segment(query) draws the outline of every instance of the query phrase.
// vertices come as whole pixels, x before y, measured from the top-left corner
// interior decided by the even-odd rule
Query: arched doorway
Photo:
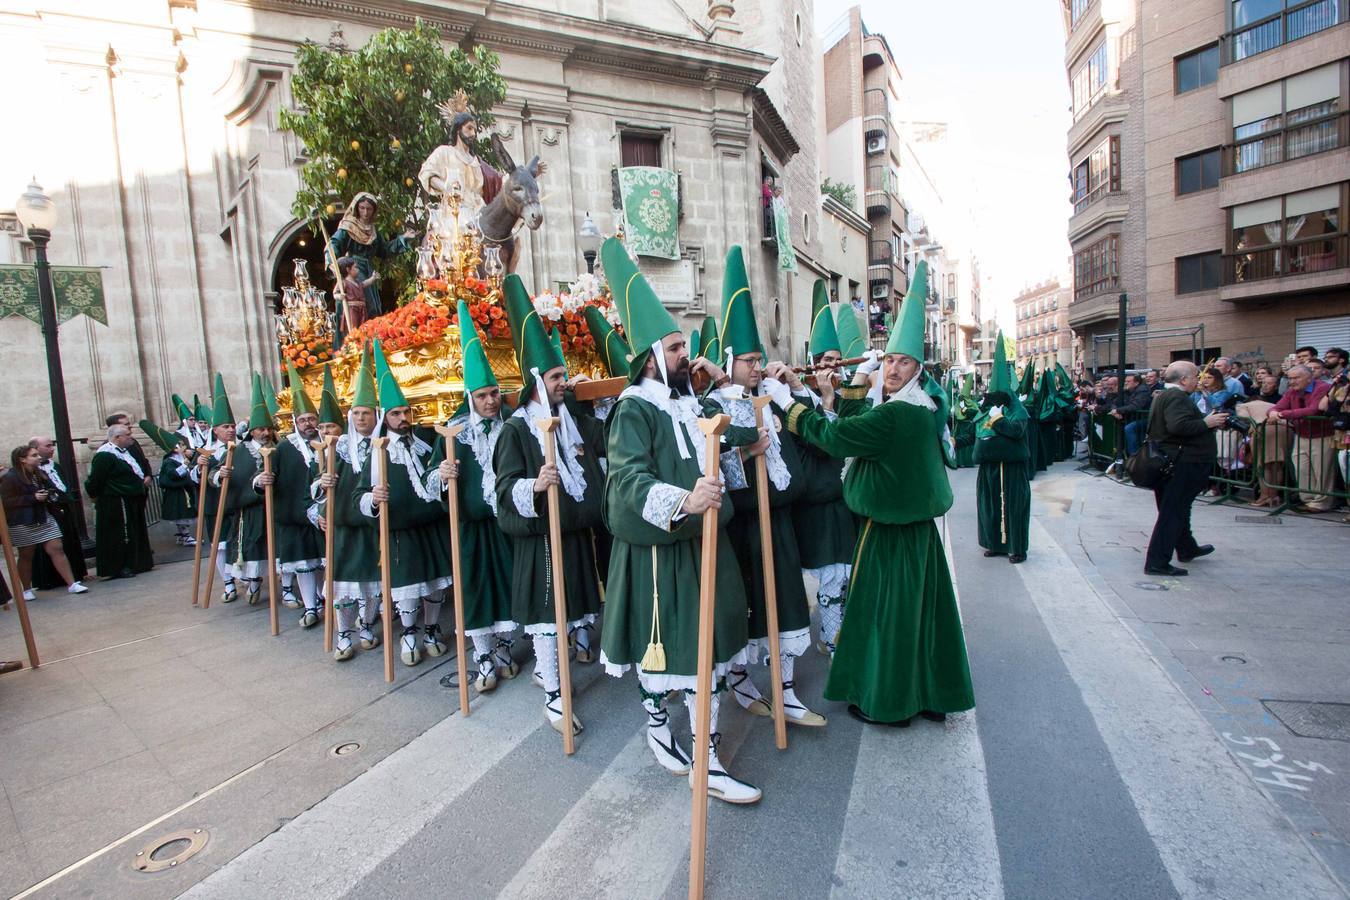
[[[334,309],[333,290],[335,279],[325,255],[323,236],[315,233],[307,222],[292,221],[281,233],[278,250],[274,251],[270,283],[273,300],[273,313],[279,312],[280,298],[284,288],[294,286],[295,260],[304,259],[311,284],[325,292],[330,311]],[[323,222],[330,236],[340,220],[340,215],[334,215]]]

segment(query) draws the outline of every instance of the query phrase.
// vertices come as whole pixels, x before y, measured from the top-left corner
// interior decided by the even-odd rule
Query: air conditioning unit
[[[866,155],[872,155],[880,154],[886,150],[886,138],[884,134],[872,136],[868,138],[866,144]]]
[[[879,283],[873,285],[871,289],[871,298],[874,300],[882,300],[888,298],[890,291],[890,285],[885,283]]]

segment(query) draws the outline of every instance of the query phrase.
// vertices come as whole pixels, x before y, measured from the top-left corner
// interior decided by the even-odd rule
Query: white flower
[[[594,274],[586,273],[580,275],[569,287],[569,292],[587,303],[599,296],[601,288],[599,279]]]
[[[606,319],[612,327],[618,327],[621,323],[621,318],[616,306],[611,306],[604,308],[604,314]]]

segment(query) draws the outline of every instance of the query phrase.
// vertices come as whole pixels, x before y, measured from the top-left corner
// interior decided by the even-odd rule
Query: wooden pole
[[[793,367],[791,371],[798,374],[803,374],[819,372],[829,369],[835,369],[846,366],[859,365],[868,359],[866,356],[847,359],[842,359],[830,362],[823,362],[810,365]]]
[[[761,454],[755,457],[758,507],[765,609],[770,659],[775,742],[778,749],[783,750],[787,747],[786,721],[782,680],[774,553],[771,533],[767,467],[765,455]],[[757,429],[765,428],[765,409],[772,400],[767,396],[753,398]]]
[[[41,664],[24,596],[24,587],[20,578],[16,555],[7,523],[7,515],[0,509],[0,541],[3,545],[3,550],[13,598],[16,603],[30,668],[38,668]]]
[[[578,382],[573,388],[573,393],[577,400],[583,402],[616,397],[628,386],[628,379],[625,375],[620,377]]]
[[[547,489],[547,505],[552,576],[551,580],[554,602],[558,649],[559,680],[564,728],[562,730],[565,756],[575,752],[570,671],[570,662],[568,656],[566,596],[560,522],[560,502],[558,484],[552,484]],[[556,465],[556,448],[554,431],[560,426],[559,418],[543,418],[535,421],[544,436],[544,454],[546,464]]]
[[[713,670],[713,642],[718,532],[718,509],[709,509],[703,515],[702,552],[701,558],[698,633],[698,661],[694,734],[694,780],[691,816],[691,845],[689,879],[689,900],[702,900],[704,892],[708,796],[707,791],[710,756],[710,733],[712,680]],[[719,437],[731,423],[728,415],[699,419],[699,426],[705,441],[705,477],[716,480],[720,474]]]
[[[218,495],[218,503],[209,552],[209,561],[206,584],[202,600],[202,609],[209,609],[215,571],[215,558],[222,531],[229,485],[229,478],[223,478]],[[236,443],[232,441],[227,443],[223,464],[223,468],[231,468]]]
[[[381,504],[379,517],[380,567],[384,630],[384,671],[386,683],[394,682],[393,635],[393,622],[397,612],[391,599],[390,532],[387,500]],[[373,467],[376,484],[387,486],[388,437],[372,438]]]
[[[335,299],[340,305],[342,317],[348,333],[352,330],[350,307],[345,296],[345,285],[323,219],[316,211],[316,218],[324,245],[324,254],[333,275],[335,282],[333,294]]]
[[[336,505],[331,494],[335,487],[327,492],[325,512],[325,599],[324,650],[325,654],[331,654],[333,647],[333,635],[335,608],[333,564],[335,544],[335,513]],[[335,473],[335,448],[338,438],[332,435],[311,443],[313,449],[323,451],[322,474]]]
[[[268,583],[271,636],[279,636],[278,602],[278,578],[276,568],[275,529],[274,528],[274,490],[272,484],[265,484],[264,489],[264,506],[267,550],[266,571]],[[276,449],[272,447],[264,447],[259,450],[263,460],[263,474],[272,475],[271,457]]]
[[[199,468],[198,509],[195,536],[192,599],[192,606],[196,608],[199,604],[201,557],[205,535],[205,502],[207,491],[208,464],[211,455],[209,451],[200,447],[197,451],[198,461],[194,464]]]
[[[460,714],[464,716],[470,715],[466,653],[461,544],[459,528],[460,521],[457,477],[451,479],[447,487],[448,513],[452,568],[452,583],[458,664]],[[465,426],[460,424],[452,426],[436,426],[436,430],[445,439],[446,459],[453,460],[455,453],[455,439]]]

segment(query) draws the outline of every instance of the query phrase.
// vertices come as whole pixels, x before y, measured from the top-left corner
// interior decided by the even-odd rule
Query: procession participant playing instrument
[[[565,404],[565,361],[545,333],[522,281],[512,273],[504,281],[505,302],[522,383],[520,406],[504,425],[494,453],[498,520],[503,531],[513,540],[512,619],[520,623],[533,642],[536,658],[535,679],[545,690],[545,714],[555,729],[564,734],[554,601],[554,578],[562,578],[565,585],[565,617],[569,628],[577,628],[578,651],[591,650],[591,627],[601,608],[601,588],[595,560],[594,530],[603,527],[601,511],[605,478],[603,425],[592,417],[574,418]],[[546,491],[552,484],[560,485],[560,520],[563,572],[554,572],[546,513]],[[557,464],[547,464],[544,457],[545,436],[537,420],[558,418]],[[573,716],[572,732],[581,733],[581,720]]]
[[[320,589],[323,562],[322,534],[310,518],[309,511],[313,501],[309,489],[319,474],[319,458],[311,443],[319,438],[318,412],[304,390],[303,382],[294,367],[287,363],[293,426],[292,431],[278,446],[274,461],[274,510],[277,539],[277,560],[280,574],[293,577],[296,590],[283,593],[283,602],[290,608],[305,607],[298,624],[309,629],[322,621],[323,599]]]
[[[1027,412],[1013,390],[1001,332],[995,350],[989,390],[981,402],[982,411],[976,421],[976,438],[974,458],[979,467],[977,482],[978,539],[986,557],[1006,555],[1013,564],[1025,561],[1028,546],[1031,496],[1027,470],[1028,460],[1025,432],[1030,425]]]
[[[948,511],[953,500],[946,472],[949,448],[944,447],[946,409],[940,389],[936,401],[923,382],[932,380],[922,369],[927,266],[921,261],[887,346],[881,376],[882,400],[870,409],[832,422],[822,413],[793,399],[786,385],[769,378],[765,383],[777,406],[785,410],[788,430],[833,454],[855,457],[845,478],[845,497],[852,511],[865,518],[854,555],[848,614],[842,626],[825,693],[827,699],[850,703],[850,713],[868,722],[904,725],[917,713],[936,720],[974,705],[963,635],[949,569],[935,519]]]
[[[512,637],[518,625],[512,618],[512,545],[497,523],[496,475],[493,457],[505,423],[501,391],[484,352],[480,336],[465,302],[460,300],[458,312],[466,401],[449,422],[450,426],[463,425],[449,449],[442,440],[437,447],[435,478],[441,493],[452,487],[456,490],[464,612],[464,635],[472,641],[478,692],[494,691],[499,679],[513,679],[520,671],[511,654]]]
[[[690,773],[690,756],[671,732],[665,701],[670,690],[684,691],[693,724],[699,673],[700,577],[703,571],[703,514],[711,511],[716,523],[712,560],[715,564],[711,655],[708,661],[710,702],[708,794],[732,803],[752,803],[760,799],[760,790],[729,775],[718,757],[718,708],[730,666],[743,663],[748,636],[744,584],[726,530],[734,514],[719,478],[707,476],[709,459],[699,421],[720,411],[715,404],[704,404],[690,390],[688,349],[678,327],[618,241],[610,238],[601,249],[605,270],[628,336],[637,348],[631,363],[629,387],[623,391],[608,424],[609,477],[605,492],[605,523],[615,537],[607,583],[606,626],[602,641],[602,661],[608,674],[619,676],[635,666],[647,722],[647,743],[659,765],[675,775]],[[738,428],[726,439],[751,444],[759,437],[753,428]],[[694,364],[721,381],[725,377],[715,363],[703,359]]]
[[[451,585],[451,563],[448,550],[448,536],[438,483],[432,484],[432,447],[413,431],[412,411],[377,340],[372,351],[382,413],[381,424],[388,441],[387,482],[378,484],[369,462],[363,470],[354,497],[357,508],[368,518],[384,517],[389,534],[389,602],[394,606],[401,621],[400,658],[405,667],[419,664],[424,651],[429,657],[441,657],[448,648],[441,636],[439,621],[446,588]]]
[[[321,434],[326,437],[340,436],[335,449],[335,467],[325,470],[311,487],[312,495],[317,502],[316,517],[324,529],[333,528],[333,554],[327,561],[327,578],[332,582],[325,595],[331,598],[337,630],[332,652],[336,661],[349,661],[356,653],[355,641],[363,651],[377,648],[383,639],[373,629],[382,609],[377,534],[368,519],[356,509],[352,499],[362,472],[368,467],[373,440],[382,431],[370,354],[365,348],[357,371],[352,405],[346,417],[341,414],[330,368],[325,366],[323,393],[318,413]]]
[[[785,428],[782,414],[769,408],[758,412],[751,400],[760,396],[764,351],[757,328],[742,250],[737,245],[728,253],[724,275],[722,317],[719,340],[723,354],[730,362],[730,380],[743,389],[744,399],[722,401],[735,426],[756,427],[757,414],[764,415],[768,441],[762,460],[751,466],[734,454],[722,461],[723,474],[736,510],[729,531],[747,589],[750,606],[748,661],[763,661],[773,669],[775,701],[781,695],[785,719],[797,725],[824,726],[826,718],[808,709],[795,692],[795,660],[810,647],[810,613],[801,572],[802,566],[791,510],[808,488],[798,439]],[[728,680],[739,705],[756,715],[776,717],[774,708],[760,694],[744,665],[737,663]],[[762,468],[766,474],[768,540],[763,533],[757,472]],[[778,628],[773,635],[765,600],[770,576]],[[776,727],[781,748],[787,740]]]
[[[803,571],[817,581],[816,605],[819,618],[820,649],[832,656],[844,614],[853,549],[856,538],[855,517],[844,502],[842,474],[846,461],[808,444],[802,446],[801,458],[805,490],[801,498],[791,509]],[[831,364],[843,359],[841,347],[824,280],[816,280],[813,293],[813,311],[809,347],[813,364]],[[839,371],[827,369],[813,376],[817,392],[811,395],[814,406],[832,420],[837,417]]]

